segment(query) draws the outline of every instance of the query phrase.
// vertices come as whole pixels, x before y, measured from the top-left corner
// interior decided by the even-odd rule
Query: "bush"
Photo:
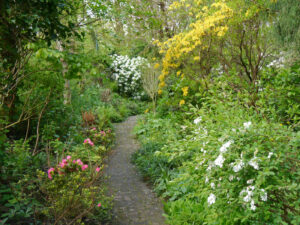
[[[71,156],[67,156],[67,158],[62,160],[56,167],[48,169],[47,178],[41,170],[39,173],[39,179],[40,183],[39,186],[46,200],[47,199],[45,208],[40,212],[43,214],[56,224],[77,223],[82,222],[83,218],[90,214],[94,216],[99,215],[98,211],[103,210],[101,207],[108,208],[110,207],[109,202],[109,198],[105,196],[98,183],[96,183],[100,174],[100,168],[95,166],[85,164],[79,159],[73,161]]]
[[[141,72],[141,67],[146,61],[145,59],[140,57],[132,58],[131,59],[127,56],[122,56],[114,55],[113,57],[112,70],[114,71],[113,76],[113,78],[117,81],[119,90],[119,92],[128,96],[132,97],[136,99],[140,99],[145,95],[142,91]]]
[[[299,180],[299,156],[298,151],[300,144],[300,138],[299,133],[279,123],[267,121],[253,110],[240,108],[239,104],[219,102],[215,102],[210,107],[204,106],[200,109],[192,108],[188,114],[192,116],[188,121],[181,117],[181,124],[172,132],[167,132],[163,129],[159,129],[157,123],[158,119],[152,117],[145,125],[141,122],[137,131],[143,143],[152,143],[159,137],[157,142],[163,145],[158,151],[145,145],[135,157],[135,162],[142,170],[151,176],[163,197],[169,199],[166,208],[168,215],[168,223],[174,224],[299,224],[300,219],[299,214],[300,210],[299,195],[300,191]],[[175,124],[180,122],[179,118],[166,117],[159,125],[170,123]],[[156,169],[161,167],[153,162],[160,162],[164,159],[164,173]],[[169,130],[169,126],[163,126]]]

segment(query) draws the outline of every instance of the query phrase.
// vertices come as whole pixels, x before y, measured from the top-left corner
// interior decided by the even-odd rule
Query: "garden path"
[[[105,172],[108,177],[108,184],[109,194],[113,195],[114,197],[113,220],[112,225],[164,225],[165,218],[162,216],[163,212],[163,206],[161,201],[149,187],[143,181],[142,177],[131,163],[131,155],[138,149],[139,145],[131,133],[137,121],[137,116],[132,116],[123,122],[115,125],[116,131],[116,144],[113,151],[109,157],[107,166]]]

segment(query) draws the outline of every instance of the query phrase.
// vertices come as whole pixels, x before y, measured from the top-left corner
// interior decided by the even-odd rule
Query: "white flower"
[[[254,180],[255,179],[251,179],[247,181],[247,184],[252,184]]]
[[[221,167],[222,169],[223,164],[225,160],[225,159],[221,153],[214,162],[215,165]]]
[[[261,198],[262,201],[267,201],[268,196],[266,191],[263,189],[261,189],[262,193]]]
[[[233,171],[236,172],[238,172],[243,168],[244,164],[241,160],[237,163],[239,164],[237,164],[233,167]]]
[[[205,183],[208,183],[209,181],[209,179],[206,175]]]
[[[202,117],[201,116],[199,117],[194,120],[194,124],[196,124],[196,125],[202,121]]]
[[[269,160],[274,153],[273,152],[269,152],[268,156]]]
[[[250,195],[246,195],[243,199],[245,202],[249,202],[251,200],[251,196]]]
[[[250,207],[252,211],[255,211],[256,209],[256,207],[253,199],[251,202],[251,207]]]
[[[231,140],[222,145],[221,149],[220,147],[220,152],[223,153],[224,153],[228,150],[226,149],[230,147],[230,145],[234,142]]]
[[[212,189],[215,189],[215,184],[212,182],[210,185]]]
[[[248,164],[254,168],[254,169],[258,170],[259,168],[258,161],[257,163],[256,157],[255,157],[251,159]]]
[[[232,181],[234,178],[234,176],[232,175],[229,176],[229,181]]]
[[[250,202],[252,200],[253,192],[253,190],[256,188],[253,186],[249,186],[245,189],[247,190],[243,189],[240,193],[240,195],[243,195],[245,192],[246,194],[243,198],[244,201],[246,202]]]
[[[216,200],[216,196],[212,193],[211,193],[208,198],[207,200],[209,205],[210,205],[214,204]]]
[[[251,121],[243,123],[245,129],[251,128],[250,127],[252,124],[252,122]]]

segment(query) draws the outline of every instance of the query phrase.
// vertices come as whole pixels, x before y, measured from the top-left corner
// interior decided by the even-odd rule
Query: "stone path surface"
[[[116,125],[116,144],[113,151],[109,157],[107,166],[105,172],[108,177],[108,182],[109,194],[114,195],[113,221],[111,225],[164,225],[165,218],[162,216],[163,212],[163,206],[161,201],[155,194],[143,181],[141,176],[130,162],[131,156],[139,147],[137,142],[132,135],[132,130],[135,125],[137,120],[137,116],[133,116],[128,118],[125,122]]]

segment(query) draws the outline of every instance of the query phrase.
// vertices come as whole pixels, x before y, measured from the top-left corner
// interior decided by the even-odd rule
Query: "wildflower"
[[[51,169],[48,169],[47,173],[48,171],[48,178],[51,179],[52,179],[52,172],[56,171],[55,170],[54,168],[49,168]]]
[[[243,123],[245,129],[249,129],[252,124],[252,122],[251,121]]]
[[[71,159],[71,156],[67,156],[66,159],[69,160]]]
[[[252,184],[254,180],[255,179],[251,179],[247,181],[247,184]]]
[[[262,201],[267,201],[268,196],[266,191],[263,189],[261,189],[262,193],[261,198]]]
[[[101,203],[99,203],[98,202],[97,207],[101,207]]]
[[[240,159],[239,163],[234,166],[233,169],[234,172],[238,172],[243,168],[244,164]]]
[[[90,130],[95,131],[97,129],[94,127]]]
[[[214,162],[214,164],[222,168],[223,164],[225,160],[225,159],[221,153]]]
[[[215,189],[215,184],[212,182],[210,185],[212,189]]]
[[[208,183],[209,181],[209,179],[206,175],[205,183]]]
[[[100,170],[100,168],[98,167],[94,170],[97,172],[101,171]]]
[[[232,175],[229,176],[229,181],[232,181],[234,178],[234,176]]]
[[[148,113],[149,112],[149,108],[147,108],[144,113]]]
[[[184,87],[182,88],[183,96],[187,96],[188,95],[188,91],[189,87],[185,86],[187,87]]]
[[[269,160],[274,153],[273,152],[269,152],[268,156]]]
[[[106,135],[105,131],[100,131],[100,134],[104,136],[106,136]]]
[[[185,104],[185,100],[180,100],[179,105],[181,106]]]
[[[256,207],[253,199],[251,202],[251,207],[250,207],[252,211],[255,211],[256,209]]]
[[[201,116],[199,117],[194,120],[194,124],[196,124],[196,125],[200,123],[202,121],[202,117]]]
[[[158,91],[159,96],[160,95],[162,94],[162,90],[160,88]]]
[[[212,193],[211,193],[208,198],[207,200],[209,205],[210,205],[214,204],[216,200],[216,196]]]
[[[234,142],[231,140],[222,145],[221,149],[220,147],[220,152],[223,153],[224,153],[228,150],[226,149],[230,147],[230,145]]]
[[[82,166],[82,171],[86,170],[88,168],[88,164],[87,166],[86,164]]]
[[[159,68],[160,66],[159,62],[158,64],[157,62],[154,66],[155,69]]]
[[[250,160],[248,164],[254,168],[254,169],[258,170],[259,168],[259,166],[257,162],[256,157],[254,157],[254,158]]]

